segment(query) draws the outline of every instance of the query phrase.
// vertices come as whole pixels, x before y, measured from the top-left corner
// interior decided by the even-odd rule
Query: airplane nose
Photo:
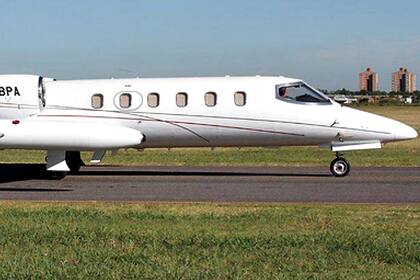
[[[416,130],[409,126],[401,123],[399,123],[393,130],[394,137],[396,141],[414,139],[418,137],[418,134]]]

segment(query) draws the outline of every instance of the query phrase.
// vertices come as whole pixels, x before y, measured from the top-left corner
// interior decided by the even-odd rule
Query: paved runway
[[[69,175],[63,180],[46,180],[43,165],[0,165],[0,200],[57,200],[104,201],[174,201],[249,202],[320,202],[339,203],[420,203],[420,168],[354,168],[347,178],[337,178],[330,176],[328,168],[227,168],[153,167],[84,167],[78,175]]]

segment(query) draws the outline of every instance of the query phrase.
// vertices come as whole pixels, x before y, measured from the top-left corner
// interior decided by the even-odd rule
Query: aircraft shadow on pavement
[[[0,164],[0,183],[16,182],[30,180],[46,180],[51,179],[51,174],[47,172],[45,164]],[[0,188],[0,191],[11,191],[11,189],[14,191],[20,191],[31,190],[30,188],[4,188]],[[51,189],[43,188],[33,188],[32,190],[41,192],[44,191],[48,191]],[[65,191],[65,189],[58,189],[62,191]],[[50,190],[59,191],[56,189],[52,189]]]
[[[251,172],[243,171],[233,171],[191,170],[151,170],[150,168],[147,170],[105,170],[99,166],[97,169],[82,170],[76,174],[72,174],[75,176],[206,176],[211,177],[215,176],[236,177],[251,177],[268,176],[291,177],[329,177],[332,175],[315,173],[295,173],[287,172],[283,173],[277,172],[259,172],[255,171]],[[32,180],[51,180],[51,173],[47,172],[45,164],[0,164],[0,184],[5,183]],[[48,189],[35,188],[34,191],[48,191]],[[6,189],[0,189],[0,191],[4,191]]]
[[[220,176],[231,177],[261,177],[265,176],[286,177],[330,177],[332,176],[327,174],[313,173],[292,173],[288,172],[284,173],[274,172],[257,172],[235,171],[210,171],[212,170],[205,171],[199,170],[195,171],[191,170],[143,170],[99,170],[82,170],[74,175],[93,176],[201,176],[216,177]]]
[[[21,193],[28,192],[40,192],[38,193],[47,192],[70,192],[74,190],[70,189],[66,189],[50,188],[36,188],[18,187],[0,187],[0,192],[23,192]]]

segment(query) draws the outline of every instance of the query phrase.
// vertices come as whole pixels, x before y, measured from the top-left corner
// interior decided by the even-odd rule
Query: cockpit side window
[[[276,86],[276,98],[282,100],[288,100],[297,102],[308,103],[330,103],[330,100],[314,89],[302,82],[290,84],[284,85],[280,85]]]

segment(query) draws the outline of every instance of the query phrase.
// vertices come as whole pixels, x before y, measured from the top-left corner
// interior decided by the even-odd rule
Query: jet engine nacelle
[[[0,75],[0,119],[22,119],[38,113],[42,110],[45,104],[44,96],[45,94],[43,82],[43,77],[32,75]]]

